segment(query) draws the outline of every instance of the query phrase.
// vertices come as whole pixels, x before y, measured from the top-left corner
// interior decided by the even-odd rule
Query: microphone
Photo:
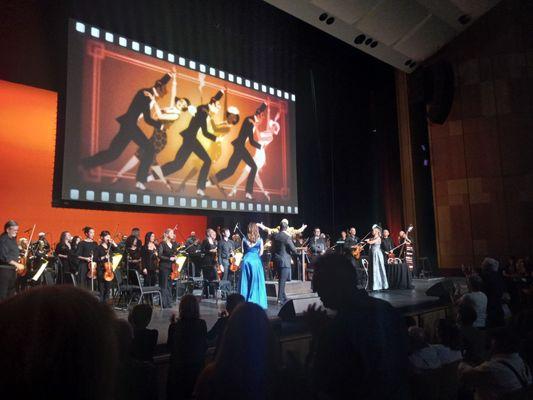
[[[235,225],[233,232],[234,234],[236,231],[239,223],[237,222]]]

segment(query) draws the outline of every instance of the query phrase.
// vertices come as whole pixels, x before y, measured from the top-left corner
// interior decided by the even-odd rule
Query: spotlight
[[[417,63],[416,62],[412,62],[410,65],[410,68],[414,68],[415,67]]]
[[[373,39],[372,38],[368,38],[367,40],[366,38],[365,45],[370,45],[368,44],[372,43]]]
[[[334,23],[333,22],[335,21],[335,18],[334,17],[330,17],[326,20],[326,24],[330,25]]]
[[[458,18],[458,22],[463,25],[464,25],[468,24],[471,20],[471,16],[467,14],[463,14]]]
[[[406,61],[405,61],[404,65],[407,66],[409,66],[412,62],[412,60],[410,59]]]
[[[362,44],[366,38],[367,37],[363,34],[358,35],[354,40],[354,43],[357,44]]]
[[[323,13],[319,16],[319,20],[321,21],[325,21],[328,17],[328,14],[327,13]]]
[[[371,48],[373,48],[377,47],[378,43],[377,41],[373,41],[370,45]]]

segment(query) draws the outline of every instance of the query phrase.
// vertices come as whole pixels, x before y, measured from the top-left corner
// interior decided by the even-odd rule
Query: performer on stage
[[[219,171],[212,179],[215,184],[222,182],[234,174],[242,160],[250,167],[250,172],[247,180],[245,197],[250,200],[252,199],[253,185],[257,171],[257,166],[254,160],[246,148],[246,139],[253,146],[260,150],[262,149],[262,145],[255,140],[253,134],[255,125],[259,125],[264,117],[264,112],[266,108],[266,104],[262,103],[257,109],[254,115],[245,118],[238,136],[232,143],[234,147],[233,153],[228,162],[227,167]]]
[[[384,261],[383,254],[381,250],[381,230],[378,226],[374,225],[372,230],[373,238],[364,240],[370,245],[370,249],[372,257],[372,290],[384,290],[388,289],[388,284]]]
[[[141,262],[141,256],[142,242],[140,238],[140,228],[133,228],[131,232],[130,236],[128,236],[125,242],[125,248],[126,270],[135,269],[141,272],[140,266]],[[126,278],[129,279],[129,277]]]
[[[211,160],[208,154],[197,138],[199,129],[204,136],[212,141],[221,140],[208,131],[207,124],[208,118],[212,118],[220,111],[220,100],[223,95],[223,91],[218,91],[211,99],[209,104],[199,106],[196,113],[191,120],[188,127],[179,134],[183,137],[183,142],[174,159],[162,166],[162,172],[165,177],[181,169],[193,153],[197,155],[203,162],[197,181],[197,194],[200,196],[205,196],[205,190],[207,178],[211,164]],[[154,176],[150,174],[148,181],[156,180]]]
[[[403,258],[405,263],[406,263],[412,272],[415,266],[414,259],[414,252],[413,239],[408,237],[408,233],[404,231],[400,231],[398,241],[399,239],[399,244],[404,244],[401,248],[399,258]]]
[[[346,238],[344,242],[344,250],[345,254],[350,261],[354,267],[357,267],[355,258],[352,256],[352,252],[356,245],[360,243],[359,237],[356,236],[356,230],[353,226],[349,230],[349,234]]]
[[[189,276],[194,277],[199,277],[202,258],[201,256],[200,245],[199,239],[197,237],[195,231],[191,231],[190,236],[186,239],[185,244],[186,253],[188,258],[187,266],[188,270],[187,272]]]
[[[312,256],[315,258],[318,256],[325,254],[326,250],[326,244],[325,239],[322,237],[320,229],[318,227],[314,229],[314,233],[313,237],[310,238],[308,246]]]
[[[147,96],[146,92],[152,93],[154,98],[163,97],[167,92],[166,86],[172,77],[172,73],[167,73],[161,79],[157,80],[152,88],[145,88],[138,90],[129,107],[125,114],[117,118],[120,125],[119,131],[110,143],[109,148],[82,160],[81,165],[86,169],[90,169],[110,162],[118,158],[123,152],[132,140],[142,149],[142,155],[136,178],[137,180],[136,187],[141,190],[146,190],[145,185],[149,169],[153,161],[154,155],[154,149],[152,144],[138,125],[139,115],[142,115],[146,123],[156,129],[161,129],[161,123],[153,119],[150,112],[155,100]]]
[[[267,108],[267,130],[265,131],[259,132],[258,142],[261,146],[261,148],[256,150],[253,159],[257,167],[257,172],[255,177],[255,181],[263,194],[264,194],[268,201],[270,201],[269,193],[264,188],[260,175],[260,171],[266,164],[266,147],[273,141],[274,135],[278,135],[280,128],[280,124],[277,122],[280,115],[278,111],[273,121],[270,118],[270,107]],[[249,175],[251,168],[248,164],[246,166],[237,180],[234,184],[229,196],[230,197],[236,195],[239,186],[246,178],[247,174]]]
[[[264,272],[261,257],[263,253],[263,243],[256,223],[249,223],[247,236],[243,238],[243,244],[244,256],[241,262],[240,294],[244,297],[246,301],[256,303],[264,309],[268,309],[265,281]]]
[[[288,236],[294,237],[298,234],[299,234],[303,233],[307,226],[306,224],[302,224],[301,228],[296,229],[293,227],[289,226],[289,221],[285,218],[281,220],[281,223],[285,223],[288,227],[285,232],[290,235]],[[263,223],[258,223],[257,226],[263,230],[264,230],[270,235],[272,235],[280,232],[280,226],[273,228],[266,227]]]
[[[163,240],[159,245],[157,252],[159,257],[159,284],[162,294],[161,304],[164,309],[170,307],[171,301],[171,295],[169,285],[169,278],[173,264],[176,260],[176,256],[178,249],[178,245],[174,242],[175,238],[174,228],[167,228],[164,233]]]
[[[72,236],[69,231],[63,231],[60,236],[60,240],[56,247],[55,252],[59,260],[59,269],[58,273],[57,282],[59,283],[72,282],[66,279],[66,274],[71,272],[71,268],[70,264],[72,248],[71,246]]]
[[[381,242],[381,249],[383,252],[385,257],[388,257],[388,255],[393,248],[394,248],[394,244],[391,237],[390,236],[389,230],[385,229],[383,231],[383,236]]]
[[[19,228],[17,222],[10,220],[4,224],[4,232],[0,236],[0,302],[14,294],[16,278],[16,272],[25,268],[22,264],[19,263],[20,252],[16,240]]]
[[[229,271],[230,263],[231,265],[230,259],[234,254],[236,247],[234,242],[230,238],[230,231],[227,227],[222,231],[222,235],[221,239],[218,243],[218,263],[219,267],[223,272],[223,280],[233,279],[229,277],[229,273],[234,274],[234,272]]]
[[[287,300],[285,292],[285,284],[290,275],[291,261],[291,253],[296,253],[296,248],[293,243],[291,236],[288,232],[288,220],[282,220],[280,224],[280,232],[275,234],[273,237],[272,253],[272,257],[275,267],[278,272],[279,281],[278,294],[278,304],[284,304]]]
[[[86,238],[78,244],[77,250],[77,254],[79,262],[78,277],[78,282],[81,287],[88,288],[89,286],[87,279],[87,274],[89,270],[89,263],[92,262],[96,254],[98,246],[94,239],[95,232],[93,228],[87,226],[82,229]]]
[[[157,276],[156,272],[158,264],[158,256],[157,247],[155,243],[156,238],[154,232],[147,232],[145,236],[145,242],[141,249],[142,271],[144,278],[144,282],[145,286],[155,286],[157,281]]]
[[[106,302],[109,296],[110,290],[112,286],[112,282],[109,282],[104,279],[105,263],[111,262],[111,252],[116,252],[118,248],[113,240],[109,231],[103,230],[100,235],[101,243],[97,247],[96,253],[94,259],[97,264],[97,276],[99,287],[100,294],[100,298],[101,302]]]
[[[216,233],[213,229],[209,228],[206,231],[206,237],[201,246],[201,250],[203,254],[202,265],[202,273],[204,281],[204,294],[207,299],[211,295],[215,295],[215,286],[214,282],[218,280],[216,267],[217,263],[217,248]]]

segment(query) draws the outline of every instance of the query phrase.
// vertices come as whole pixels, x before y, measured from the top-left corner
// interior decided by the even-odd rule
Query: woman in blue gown
[[[263,252],[263,243],[260,237],[258,228],[255,222],[248,225],[248,231],[247,236],[243,238],[243,246],[244,256],[240,265],[241,269],[240,290],[240,294],[244,297],[246,301],[256,303],[264,309],[268,308],[267,300],[264,273],[262,262],[260,258]]]

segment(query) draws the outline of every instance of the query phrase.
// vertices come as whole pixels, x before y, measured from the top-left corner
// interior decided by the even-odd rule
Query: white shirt
[[[486,314],[487,306],[487,299],[486,295],[482,292],[478,291],[479,292],[472,292],[464,294],[461,299],[461,303],[466,302],[472,305],[475,310],[477,314],[477,318],[473,325],[475,327],[485,327],[486,323],[487,313]]]

